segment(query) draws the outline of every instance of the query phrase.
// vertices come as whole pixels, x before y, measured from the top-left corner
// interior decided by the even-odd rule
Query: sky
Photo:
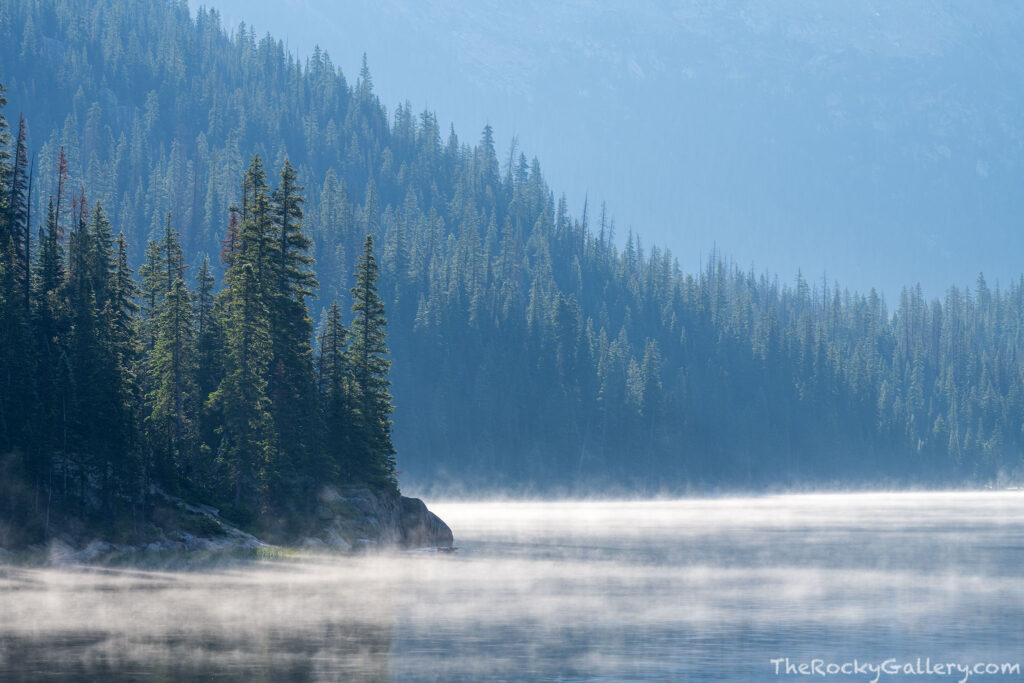
[[[921,284],[927,296],[941,296],[951,284],[972,286],[983,271],[990,286],[1017,278],[1024,269],[1024,45],[1024,5],[997,0],[820,3],[804,0],[637,2],[626,0],[509,3],[496,0],[387,0],[340,2],[320,0],[209,0],[229,29],[242,21],[285,41],[291,51],[306,57],[319,44],[353,83],[366,52],[376,91],[390,111],[407,99],[417,111],[430,108],[466,142],[476,142],[485,123],[495,127],[499,158],[506,158],[513,136],[527,157],[537,157],[555,194],[565,193],[574,212],[606,202],[621,241],[633,229],[645,244],[670,248],[686,271],[696,270],[715,252],[743,268],[792,282],[799,271],[814,283],[833,282],[864,292],[874,286],[893,302],[904,285]]]

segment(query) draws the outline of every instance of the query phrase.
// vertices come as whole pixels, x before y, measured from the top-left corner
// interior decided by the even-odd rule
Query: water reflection
[[[1024,554],[1024,493],[987,493],[826,495],[616,503],[452,503],[431,505],[455,530],[459,554],[302,558],[294,562],[262,563],[214,571],[166,572],[6,568],[0,572],[0,678],[207,678],[258,680],[415,680],[552,679],[807,680],[775,675],[770,658],[846,660],[1014,661],[1024,649],[1024,583],[1018,578]],[[986,676],[980,680],[1020,680],[1020,676]],[[829,680],[867,680],[872,677],[839,676]],[[913,680],[959,680],[948,676]]]

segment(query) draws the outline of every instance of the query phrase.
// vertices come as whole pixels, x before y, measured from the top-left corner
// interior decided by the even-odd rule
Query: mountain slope
[[[874,285],[892,302],[903,284],[921,282],[928,296],[943,295],[946,285],[971,283],[979,271],[1005,284],[1017,275],[1024,238],[1018,218],[1024,210],[1024,131],[1022,82],[1024,10],[1001,0],[823,3],[806,0],[737,0],[728,4],[693,0],[639,3],[626,0],[503,3],[497,0],[382,0],[339,4],[323,0],[192,0],[221,10],[228,26],[255,21],[259,33],[269,29],[304,57],[319,43],[347,67],[369,52],[383,102],[391,105],[405,98],[434,107],[461,131],[475,131],[484,120],[495,126],[502,150],[514,133],[543,159],[547,178],[579,208],[586,193],[606,199],[620,221],[679,254],[684,267],[694,269],[715,243],[741,263],[786,274],[823,272],[863,291]]]
[[[738,486],[842,481],[988,479],[1021,465],[1024,394],[1021,390],[1024,299],[1022,285],[994,292],[980,279],[974,292],[951,290],[944,301],[928,302],[919,291],[905,291],[892,315],[874,292],[862,296],[799,278],[793,287],[737,269],[715,257],[702,272],[684,275],[670,253],[630,236],[620,250],[613,221],[592,203],[573,218],[545,183],[539,163],[517,153],[497,154],[489,126],[472,147],[438,126],[436,115],[402,106],[390,115],[378,101],[366,66],[351,84],[321,51],[300,64],[274,39],[240,31],[230,40],[213,11],[191,17],[184,2],[97,0],[88,3],[16,0],[0,7],[0,59],[12,111],[25,111],[36,156],[33,220],[42,215],[47,195],[53,192],[59,148],[68,150],[71,183],[105,206],[113,224],[127,234],[135,263],[169,211],[190,263],[218,253],[247,159],[257,152],[275,169],[289,158],[307,191],[305,230],[312,237],[322,306],[347,297],[351,265],[365,234],[372,234],[381,251],[381,289],[388,312],[398,461],[412,485],[649,490],[703,484]]]

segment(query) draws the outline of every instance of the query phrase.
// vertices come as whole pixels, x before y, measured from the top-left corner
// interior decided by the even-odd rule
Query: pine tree
[[[312,269],[313,260],[308,253],[312,243],[302,230],[302,187],[297,184],[295,171],[286,159],[281,172],[279,185],[272,195],[273,224],[277,241],[274,269],[275,275],[268,289],[268,309],[271,316],[272,359],[269,392],[281,457],[277,467],[279,490],[275,493],[279,499],[285,497],[295,475],[304,474],[303,481],[311,485],[316,469],[313,463],[316,407],[313,357],[311,345],[312,325],[306,306],[306,298],[312,295],[317,285]]]
[[[25,125],[23,116],[20,123],[13,164],[9,163],[7,126],[2,109],[6,102],[3,96],[4,89],[0,85],[0,180],[9,184],[9,192],[0,193],[0,265],[0,452],[11,452],[16,444],[24,448],[31,437],[35,393],[34,380],[34,347],[31,339],[29,298],[30,274],[25,265],[30,243],[26,242],[27,228]],[[25,455],[22,465],[28,465]]]
[[[131,496],[135,495],[140,469],[136,425],[136,414],[139,408],[138,388],[136,380],[137,346],[135,315],[138,310],[137,300],[138,290],[128,264],[128,247],[123,233],[119,233],[115,242],[116,248],[113,254],[113,270],[108,288],[108,297],[102,313],[104,342],[108,355],[107,373],[103,382],[103,407],[110,414],[108,439],[109,447],[103,451],[104,464],[102,481],[103,503],[108,512],[113,509],[115,493],[119,490]]]
[[[383,303],[377,292],[378,267],[374,256],[372,236],[367,235],[355,275],[355,285],[352,289],[353,303],[352,309],[353,315],[348,353],[353,380],[354,404],[358,411],[356,476],[374,484],[397,489],[395,450],[391,440],[391,415],[393,408],[389,391],[390,383],[388,376],[390,366],[385,329],[387,322]]]
[[[193,314],[187,289],[184,285],[185,265],[179,234],[172,228],[172,214],[167,214],[158,239],[151,240],[147,246],[145,262],[140,269],[141,281],[141,319],[139,324],[144,356],[139,386],[144,399],[141,415],[145,440],[144,476],[147,484],[156,483],[175,491],[179,483],[179,473],[194,464],[195,360]],[[182,284],[181,290],[176,287],[180,280]]]
[[[264,305],[268,305],[280,278],[275,277],[280,261],[278,254],[280,243],[274,224],[270,193],[260,157],[256,154],[251,161],[243,183],[243,201],[241,209],[241,223],[238,235],[238,258],[241,263],[249,263],[254,271],[255,281]]]
[[[164,280],[162,276],[164,269],[162,262],[162,255],[160,242],[156,240],[150,240],[146,245],[144,261],[139,269],[140,283],[140,338],[147,352],[155,346],[156,336],[156,322],[159,312],[159,305],[166,291],[163,286]]]
[[[269,314],[263,300],[254,266],[244,262],[229,279],[229,288],[224,292],[226,363],[225,375],[217,389],[209,398],[209,403],[219,412],[221,423],[217,430],[221,440],[217,450],[218,456],[227,468],[229,483],[234,492],[234,503],[237,511],[255,515],[260,511],[268,470],[274,459],[276,438],[267,393],[267,374],[272,352],[269,331]]]
[[[325,458],[324,468],[327,475],[350,483],[354,478],[352,457],[353,447],[352,429],[356,423],[351,404],[352,378],[347,356],[348,332],[343,325],[339,306],[335,300],[328,309],[325,327],[319,338],[318,372],[322,427],[321,448]]]
[[[127,262],[127,245],[122,236],[115,241],[112,237],[110,223],[98,202],[93,208],[87,229],[83,224],[76,228],[69,257],[72,265],[70,283],[73,316],[72,339],[76,342],[72,348],[76,413],[83,426],[76,440],[84,452],[93,472],[99,475],[102,505],[109,513],[114,507],[114,495],[120,484],[131,482],[137,473],[134,437],[134,417],[135,407],[134,370],[135,359],[133,314],[137,309],[134,299],[136,291]],[[85,217],[85,204],[82,198],[80,212]]]
[[[39,473],[45,472],[51,451],[65,451],[67,443],[67,413],[66,394],[68,373],[66,349],[68,324],[68,312],[65,296],[65,267],[63,233],[56,208],[60,202],[51,197],[48,203],[46,220],[40,232],[36,267],[33,316],[36,341],[34,345],[38,355],[36,381],[38,401],[39,402],[35,427],[47,426],[37,432],[37,444],[40,454]]]
[[[186,268],[183,251],[180,244],[181,235],[172,228],[172,215],[169,213],[164,224],[161,248],[161,262],[164,270],[163,277],[162,290],[165,296],[172,291],[177,280],[183,279]]]
[[[304,301],[305,297],[311,296],[318,285],[312,271],[313,259],[308,253],[312,245],[311,240],[302,231],[303,212],[302,207],[304,200],[302,196],[303,186],[297,184],[297,173],[286,158],[280,174],[280,183],[272,195],[275,230],[278,242],[277,257],[277,287],[279,293],[291,299]]]
[[[21,115],[14,153],[14,162],[10,170],[10,189],[7,201],[8,214],[6,227],[13,249],[11,255],[15,262],[10,265],[13,270],[13,276],[20,285],[21,289],[19,298],[24,312],[24,320],[28,319],[30,314],[31,261],[30,194],[27,143],[27,124]]]
[[[222,360],[221,355],[222,338],[220,322],[215,307],[214,277],[211,271],[208,258],[203,258],[196,277],[196,294],[195,298],[197,361],[197,387],[200,397],[208,397],[215,389],[220,380],[222,371]]]
[[[213,471],[216,465],[212,456],[212,449],[219,440],[215,430],[219,424],[220,416],[208,402],[209,397],[217,388],[223,378],[225,359],[223,325],[223,299],[218,301],[214,289],[215,282],[208,259],[204,257],[196,276],[195,315],[196,341],[196,388],[198,399],[198,426],[197,431],[200,456],[196,463],[197,469],[194,475],[198,486],[209,489],[214,484]]]
[[[148,357],[148,376],[150,389],[147,395],[148,414],[146,419],[148,441],[153,453],[152,469],[157,480],[172,490],[177,490],[180,475],[187,479],[194,468],[195,453],[196,391],[195,381],[196,363],[195,342],[193,325],[194,315],[190,296],[184,281],[179,277],[174,281],[161,306],[157,327],[155,346]]]
[[[84,513],[86,484],[94,469],[94,459],[105,447],[105,425],[100,424],[103,410],[101,390],[103,375],[102,370],[106,360],[101,335],[100,311],[93,274],[93,265],[98,259],[98,249],[89,226],[89,213],[83,196],[74,202],[72,227],[68,241],[68,276],[63,297],[68,302],[70,327],[67,337],[64,359],[62,364],[66,364],[67,376],[61,387],[62,411],[65,421],[64,467],[65,487],[69,473],[68,462],[72,463],[77,488],[78,514],[80,518]]]
[[[0,188],[6,188],[11,181],[15,170],[11,165],[9,148],[10,134],[9,127],[3,109],[7,104],[6,94],[6,88],[0,83]],[[10,206],[9,202],[10,196],[4,190],[0,195],[0,241],[6,236],[6,232],[12,229],[9,219]],[[15,166],[18,164],[16,159]]]

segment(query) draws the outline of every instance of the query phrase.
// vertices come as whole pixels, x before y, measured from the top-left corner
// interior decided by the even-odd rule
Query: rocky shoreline
[[[402,496],[396,492],[377,491],[366,488],[339,488],[328,486],[319,492],[313,518],[309,522],[306,533],[286,543],[269,543],[225,520],[215,507],[192,503],[163,494],[156,527],[144,540],[130,543],[117,543],[81,533],[55,532],[48,543],[14,551],[0,548],[0,564],[12,561],[46,565],[99,564],[115,561],[129,563],[138,558],[157,559],[172,556],[180,558],[187,564],[189,556],[273,556],[297,550],[333,552],[347,554],[379,550],[452,549],[454,540],[451,529],[419,499]]]
[[[452,548],[453,536],[450,528],[419,499],[376,492],[366,488],[345,488],[324,487],[320,492],[315,513],[317,519],[316,532],[302,539],[301,544],[306,547],[324,547],[345,551],[376,546],[409,549],[429,547]]]

